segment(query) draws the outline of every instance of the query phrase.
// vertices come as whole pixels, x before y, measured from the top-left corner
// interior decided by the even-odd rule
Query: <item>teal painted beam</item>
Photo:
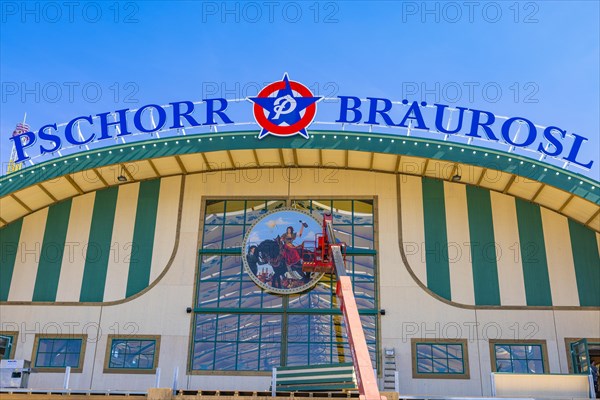
[[[69,220],[72,200],[70,199],[50,206],[46,223],[38,267],[33,294],[32,301],[37,302],[55,302],[57,294],[60,274]]]
[[[126,297],[129,297],[137,293],[146,288],[149,284],[153,251],[154,237],[155,232],[160,186],[160,179],[153,179],[155,180],[141,182],[139,191],[133,237],[131,261],[130,261],[126,292]]]
[[[473,277],[475,300],[475,304],[479,306],[497,306],[501,305],[497,264],[490,193],[489,190],[473,186],[466,186],[468,210],[468,217]]]
[[[574,261],[580,306],[589,306],[600,307],[600,259],[598,245],[595,232],[574,221],[569,220],[570,242]]]
[[[109,261],[111,242],[118,191],[118,186],[108,188],[98,191],[95,196],[90,232],[87,247],[83,278],[80,295],[80,302],[102,302],[103,300]]]
[[[519,236],[519,242],[526,296],[527,306],[552,306],[552,300],[544,236],[540,206],[520,199],[516,199],[516,206]]]
[[[20,219],[6,226],[0,230],[0,301],[7,301],[9,293],[12,277],[17,256],[23,219]]]
[[[424,222],[425,244],[426,275],[427,277],[427,287],[440,296],[451,301],[451,291],[446,218],[444,190],[444,185],[443,180],[427,178],[422,178],[422,185],[423,206]]]

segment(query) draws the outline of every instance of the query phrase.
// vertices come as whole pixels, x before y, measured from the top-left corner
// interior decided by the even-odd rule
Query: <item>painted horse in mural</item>
[[[268,239],[263,241],[257,246],[256,250],[259,264],[270,264],[274,272],[271,283],[274,288],[286,288],[293,284],[293,281],[305,283],[310,281],[310,274],[302,272],[302,261],[299,250],[295,248],[291,249],[279,235],[272,240]],[[294,257],[291,253],[292,251],[296,253],[297,257]],[[287,277],[285,273],[289,273]],[[293,278],[297,276],[300,278]]]

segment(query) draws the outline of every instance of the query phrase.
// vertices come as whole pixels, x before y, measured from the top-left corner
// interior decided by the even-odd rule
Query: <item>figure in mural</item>
[[[254,275],[258,275],[258,264],[259,260],[257,252],[257,246],[253,245],[249,247],[248,252],[246,256],[247,261],[251,271]]]
[[[317,274],[302,271],[304,245],[312,246],[315,239],[315,232],[319,231],[320,226],[318,222],[305,213],[294,210],[281,210],[260,219],[247,234],[245,242],[245,263],[248,271],[254,281],[262,287],[268,290],[273,290],[282,293],[295,292],[307,287],[314,278],[318,278]],[[298,231],[296,232],[293,221],[299,221]]]

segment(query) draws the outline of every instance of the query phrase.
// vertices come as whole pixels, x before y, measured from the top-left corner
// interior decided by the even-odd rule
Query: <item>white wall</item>
[[[3,330],[20,330],[16,353],[17,358],[31,359],[35,333],[54,333],[57,326],[64,334],[75,323],[75,333],[81,333],[86,323],[90,340],[87,345],[83,373],[72,374],[70,387],[81,389],[116,389],[145,390],[154,383],[154,375],[124,374],[103,374],[108,333],[161,334],[159,365],[162,371],[161,386],[171,386],[174,368],[179,367],[179,388],[214,390],[268,390],[269,377],[197,375],[186,375],[192,314],[186,314],[186,307],[192,307],[202,196],[304,196],[308,198],[316,196],[378,196],[378,215],[380,306],[387,311],[381,318],[381,348],[392,347],[396,349],[402,394],[457,395],[474,396],[491,394],[489,375],[491,371],[488,338],[516,339],[521,338],[543,339],[547,341],[551,373],[568,372],[563,337],[600,337],[600,313],[596,311],[510,310],[475,310],[456,307],[437,300],[421,288],[410,275],[400,256],[398,229],[396,176],[389,174],[336,170],[331,176],[326,170],[301,169],[292,183],[287,182],[282,169],[260,171],[252,175],[254,182],[244,181],[243,171],[188,175],[186,179],[179,242],[173,264],[156,286],[140,297],[122,304],[106,306],[0,306],[0,317]],[[440,338],[446,336],[468,339],[470,379],[412,379],[410,338]],[[62,385],[63,374],[37,373],[30,378],[30,387],[57,388]],[[160,259],[168,259],[165,252]],[[100,336],[94,331],[100,327]]]

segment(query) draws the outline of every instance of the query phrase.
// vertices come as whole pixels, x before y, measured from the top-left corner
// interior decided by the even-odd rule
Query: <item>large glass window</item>
[[[67,366],[72,368],[71,372],[81,372],[83,364],[83,359],[86,340],[86,335],[79,336],[75,335],[58,335],[54,336],[38,335],[35,340],[34,347],[35,358],[33,362],[35,368],[48,371],[54,370],[61,371]]]
[[[374,238],[374,200],[273,200],[207,200],[205,206],[203,231],[199,265],[190,366],[191,371],[270,371],[273,367],[287,365],[316,365],[351,361],[351,357],[343,320],[335,294],[335,278],[325,274],[317,285],[307,292],[293,295],[279,295],[268,293],[256,285],[244,271],[241,255],[241,248],[245,233],[266,212],[284,207],[291,207],[309,212],[320,219],[324,211],[332,212],[337,238],[348,245],[346,267],[352,279],[357,302],[373,363],[377,366],[377,295],[376,256]]]
[[[469,378],[467,340],[451,340],[429,341],[425,339],[412,339],[413,365],[413,378],[446,378],[450,377],[459,378]]]
[[[154,373],[158,362],[158,357],[160,340],[160,336],[145,336],[137,335],[125,338],[109,335],[107,353],[105,364],[104,372],[127,373],[127,372],[146,373]]]
[[[14,355],[16,350],[16,346],[18,334],[18,332],[14,331],[0,331],[0,360],[7,359],[14,359]]]
[[[521,373],[542,374],[548,371],[546,363],[547,357],[545,341],[528,341],[524,342],[514,341],[497,341],[491,340],[490,345],[492,352],[494,372]]]

